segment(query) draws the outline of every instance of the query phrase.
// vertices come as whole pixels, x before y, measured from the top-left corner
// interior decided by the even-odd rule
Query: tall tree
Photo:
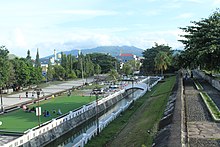
[[[41,67],[41,65],[39,57],[39,51],[37,47],[37,51],[35,63],[35,67]]]
[[[7,82],[8,82],[10,74],[10,66],[8,56],[9,51],[8,50],[5,46],[0,46],[0,66],[1,64],[0,69],[0,87],[5,87]]]
[[[220,68],[220,63],[219,65],[220,59],[220,46],[219,42],[220,38],[220,10],[218,9],[211,15],[207,18],[203,19],[199,21],[192,21],[193,25],[192,26],[188,26],[184,28],[179,28],[182,29],[185,33],[186,34],[181,36],[185,38],[181,40],[180,40],[185,46],[185,52],[184,52],[186,59],[191,61],[191,67],[194,66],[194,67],[199,66],[205,69],[212,70],[219,70]]]
[[[113,57],[107,54],[98,53],[94,53],[89,55],[91,60],[94,64],[98,64],[101,67],[102,73],[108,73],[111,69],[115,69],[115,62],[117,62],[116,58]]]
[[[167,69],[170,64],[171,66],[171,57],[168,56],[166,52],[159,52],[156,56],[154,60],[156,69],[161,71],[161,76],[163,76],[163,71]]]
[[[48,81],[52,81],[53,79],[54,71],[52,65],[51,60],[49,60],[47,71],[47,79]]]
[[[42,75],[42,70],[39,56],[39,51],[37,47],[37,51],[35,63],[35,67],[36,69],[31,71],[35,72],[37,72],[33,74],[37,77],[35,77],[36,83],[39,83],[42,79],[43,78]]]
[[[18,86],[27,86],[30,82],[31,77],[30,76],[30,68],[29,68],[27,63],[26,60],[27,59],[22,58],[18,59],[20,58],[16,58],[11,62],[13,63],[16,77],[15,85]]]
[[[95,74],[100,74],[101,72],[101,66],[100,68],[99,64],[95,64],[94,68]]]
[[[151,74],[156,72],[155,68],[155,64],[154,60],[158,53],[162,51],[162,52],[166,52],[169,56],[171,53],[171,47],[170,47],[167,45],[161,44],[163,45],[157,45],[159,44],[155,43],[155,46],[145,50],[143,53],[143,57],[146,59],[143,60],[143,64],[141,68],[142,73],[144,73]]]
[[[132,67],[129,63],[125,63],[122,68],[122,70],[125,75],[129,75],[132,74]]]

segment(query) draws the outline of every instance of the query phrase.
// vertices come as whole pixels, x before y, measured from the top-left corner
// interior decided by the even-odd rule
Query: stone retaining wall
[[[212,77],[199,70],[195,70],[193,71],[197,73],[195,74],[197,74],[201,77],[207,81],[214,87],[220,91],[220,81],[215,79]]]
[[[182,86],[180,81],[182,78],[178,76],[177,75],[176,82],[176,83],[173,88],[172,91],[171,95],[170,95],[163,115],[159,123],[158,128],[158,132],[155,138],[154,139],[153,147],[170,146],[174,146],[176,147],[181,146],[181,103],[181,89],[180,87]]]

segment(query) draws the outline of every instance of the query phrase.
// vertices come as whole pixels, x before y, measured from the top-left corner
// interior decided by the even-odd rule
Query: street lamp
[[[103,94],[102,90],[100,89],[96,86],[96,89],[95,87],[91,93],[92,94],[96,96],[96,119],[97,127],[96,125],[97,129],[97,135],[99,135],[99,126],[98,113],[98,101],[99,95]],[[98,78],[96,81],[96,84],[98,84]]]
[[[38,117],[38,124],[40,127],[41,122],[40,122],[41,108],[39,102],[40,94],[43,93],[42,89],[38,88],[35,88],[34,91],[35,92],[37,93],[37,101],[38,101],[36,110],[36,114]]]

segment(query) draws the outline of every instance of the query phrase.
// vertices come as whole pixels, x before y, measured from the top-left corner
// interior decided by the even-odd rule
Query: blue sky
[[[35,58],[37,48],[39,48],[40,57],[42,57],[52,54],[54,49],[58,51],[76,49],[91,48],[99,46],[114,45],[126,45],[135,46],[144,49],[150,48],[154,45],[154,41],[160,44],[167,44],[173,48],[173,49],[182,47],[181,43],[177,41],[182,33],[179,27],[183,27],[190,25],[190,21],[197,21],[207,17],[214,12],[219,5],[220,7],[220,0],[119,0],[37,0],[15,0],[3,1],[0,1],[0,45],[5,45],[10,52],[19,56],[25,57],[28,49],[30,50],[33,58]]]

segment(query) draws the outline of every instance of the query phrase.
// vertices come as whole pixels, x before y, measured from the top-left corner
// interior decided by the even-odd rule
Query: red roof
[[[125,57],[129,56],[133,57],[133,54],[122,54],[119,56],[125,56],[123,57],[127,56]]]

